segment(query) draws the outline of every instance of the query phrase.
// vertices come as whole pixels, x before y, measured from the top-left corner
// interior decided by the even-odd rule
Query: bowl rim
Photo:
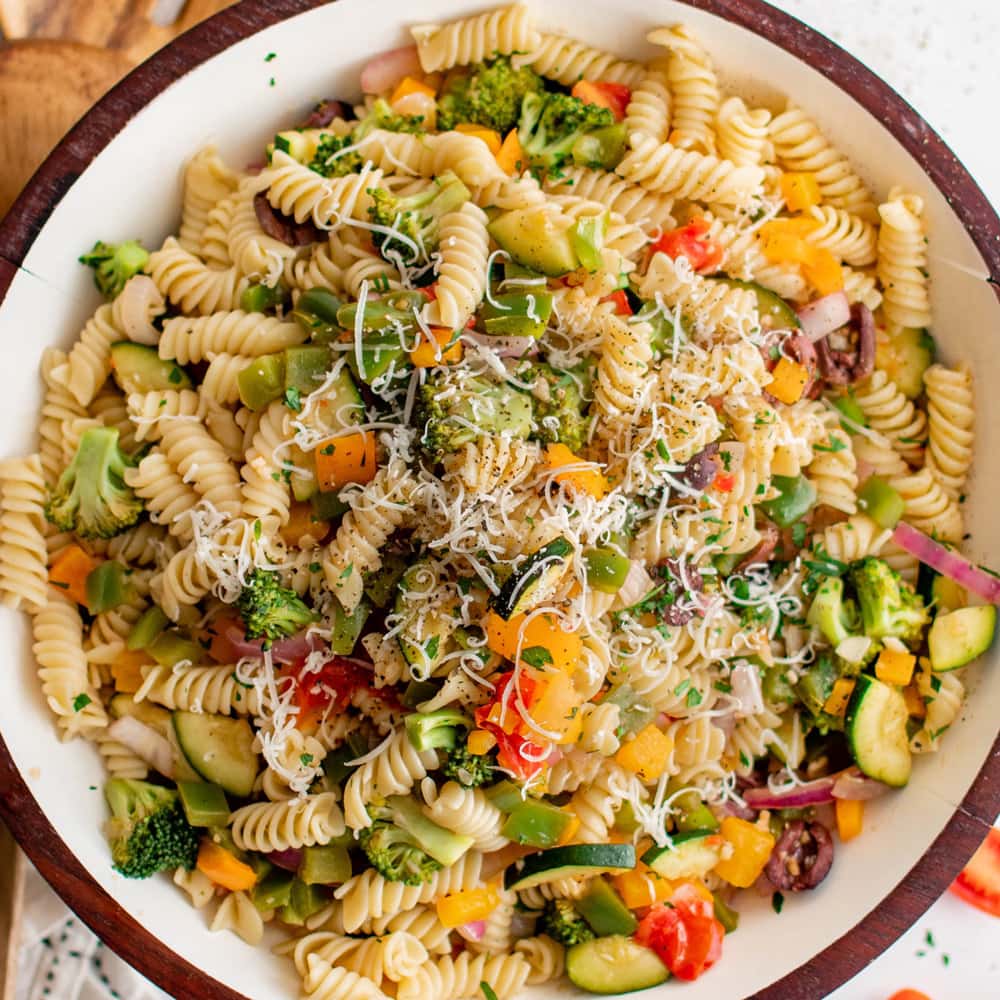
[[[131,72],[79,120],[45,160],[0,223],[0,308],[13,278],[52,211],[81,174],[130,119],[179,78],[227,48],[275,24],[336,0],[243,0],[188,30]],[[823,34],[761,0],[678,0],[685,5],[710,13],[770,41],[824,75],[880,121],[914,158],[942,194],[971,237],[988,268],[990,282],[1000,298],[1000,218],[965,167],[929,124],[881,78]],[[900,883],[849,931],[793,971],[754,995],[765,1000],[808,1000],[831,993],[877,957],[917,920],[949,885],[985,837],[1000,809],[1000,734],[979,773],[941,833]],[[89,874],[47,819],[18,770],[0,732],[0,814],[38,870],[74,912],[120,956],[173,996],[197,996],[206,1000],[249,1000],[181,957],[129,915]]]

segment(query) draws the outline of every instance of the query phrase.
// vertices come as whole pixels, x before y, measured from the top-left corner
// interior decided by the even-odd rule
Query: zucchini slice
[[[181,711],[173,712],[173,728],[180,748],[188,762],[203,780],[217,784],[226,792],[240,798],[249,797],[258,773],[258,758],[253,749],[254,737],[252,729],[246,719]]]
[[[773,291],[755,282],[735,279],[727,277],[719,277],[718,280],[732,287],[745,289],[753,292],[757,299],[757,305],[761,323],[764,329],[780,329],[797,330],[801,328],[801,324],[795,311],[787,302]]]
[[[146,392],[189,389],[193,384],[189,374],[174,360],[160,359],[156,348],[128,341],[119,341],[110,346],[112,370],[116,381],[124,393]]]
[[[672,837],[672,845],[664,847],[653,846],[644,853],[641,860],[661,876],[670,880],[689,878],[700,878],[713,869],[719,862],[722,838],[717,832],[710,830],[698,830],[678,834]]]
[[[997,611],[994,605],[964,607],[936,617],[928,633],[928,647],[932,670],[938,672],[950,671],[965,665],[986,651],[992,643],[996,629]]]
[[[868,675],[859,675],[845,713],[845,731],[852,756],[863,773],[892,787],[904,787],[908,782],[912,767],[912,762],[906,726],[909,715],[904,697],[899,689]]]
[[[615,996],[660,985],[669,978],[669,971],[655,952],[635,942],[632,938],[620,934],[598,938],[572,946],[566,952],[566,972],[571,981],[580,988],[590,993]]]
[[[505,874],[505,888],[512,890],[522,890],[549,881],[582,875],[588,876],[634,868],[637,861],[633,844],[582,844],[554,848],[530,855],[508,868]]]
[[[506,581],[493,603],[495,612],[506,620],[526,611],[546,600],[555,590],[565,573],[574,550],[572,544],[564,537],[560,536],[528,556]]]

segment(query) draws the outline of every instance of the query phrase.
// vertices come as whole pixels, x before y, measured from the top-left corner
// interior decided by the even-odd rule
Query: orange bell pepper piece
[[[902,692],[908,713],[912,717],[919,719],[923,719],[926,715],[926,704],[916,685],[911,684],[903,688]]]
[[[518,132],[516,128],[510,131],[504,139],[499,151],[495,154],[497,162],[501,169],[510,176],[518,173],[527,166],[528,160],[519,140]]]
[[[142,666],[150,664],[150,657],[143,651],[122,650],[111,664],[110,668],[116,692],[133,694],[141,688],[144,679],[141,670]]]
[[[839,262],[830,251],[822,248],[812,247],[808,258],[802,262],[803,273],[806,278],[822,295],[827,295],[844,289],[844,279],[842,270]]]
[[[657,780],[666,767],[673,748],[673,739],[651,723],[637,733],[634,739],[623,744],[615,755],[615,759],[623,768],[634,773],[647,783]]]
[[[477,755],[482,755],[488,753],[497,743],[496,737],[491,733],[485,730],[477,729],[470,732],[467,741],[467,747],[470,753]]]
[[[257,883],[257,877],[252,867],[241,861],[224,848],[209,839],[205,839],[200,843],[196,867],[216,884],[233,892],[250,890]]]
[[[101,563],[78,545],[72,543],[61,551],[49,569],[49,582],[78,604],[87,606],[86,582],[87,577]]]
[[[884,648],[881,652],[876,663],[875,670],[877,678],[883,682],[903,687],[909,685],[912,678],[916,663],[916,657],[909,652],[888,648]]]
[[[287,544],[294,547],[301,547],[301,543],[304,537],[308,535],[318,542],[324,538],[328,531],[330,526],[328,521],[318,519],[314,516],[312,505],[308,503],[293,502],[290,509],[288,522],[280,528],[280,535]]]
[[[516,615],[507,621],[494,612],[489,612],[485,624],[488,648],[509,660],[515,660],[520,641],[522,661],[527,662],[525,655],[537,662],[528,665],[545,666],[569,673],[575,672],[582,654],[582,641],[578,634],[564,631],[557,616],[549,614],[539,614],[526,622],[527,615]],[[540,650],[536,654],[530,650]]]
[[[431,332],[434,338],[433,344],[428,340],[425,333],[421,333],[421,338],[414,350],[410,352],[410,360],[416,368],[427,368],[460,362],[463,356],[463,344],[458,340],[449,347],[454,334],[450,329],[439,327],[431,327]]]
[[[843,716],[855,685],[855,681],[845,678],[839,678],[834,684],[832,691],[824,705],[823,711],[834,716]]]
[[[810,172],[788,172],[781,176],[779,182],[780,189],[788,210],[792,212],[805,211],[812,207],[820,204],[822,200],[820,187],[816,175]]]
[[[674,883],[658,875],[640,861],[636,868],[617,876],[613,880],[614,886],[628,909],[637,909],[668,900],[675,891]]]
[[[720,826],[720,832],[730,850],[723,849],[723,856],[714,869],[715,873],[734,886],[746,888],[752,885],[761,874],[775,845],[775,838],[767,830],[762,830],[754,824],[737,817],[725,817]]]
[[[502,142],[500,134],[497,131],[475,123],[460,123],[455,126],[456,131],[478,138],[485,142],[493,155],[497,156],[500,152],[502,148]]]
[[[415,93],[421,93],[432,98],[436,96],[436,91],[425,83],[408,76],[405,76],[397,85],[391,96],[389,104],[393,105],[403,98]]]
[[[552,479],[560,485],[569,486],[593,496],[597,499],[602,499],[607,493],[609,485],[605,476],[594,467],[594,463],[589,463],[575,455],[566,445],[559,443],[551,443],[546,446],[545,461],[549,470],[557,470],[567,466],[583,466],[579,468],[569,468],[562,472],[556,472]]]
[[[374,432],[362,431],[337,437],[317,445],[315,452],[315,459],[317,479],[321,490],[325,492],[336,490],[350,483],[366,484],[374,478],[378,470]]]
[[[520,727],[523,735],[537,739],[541,734],[537,730],[544,730],[544,737],[558,744],[570,744],[578,741],[582,728],[582,715],[580,710],[584,699],[576,690],[569,674],[556,670],[530,670],[531,675],[536,681],[536,696],[530,710],[530,720]]]
[[[835,802],[835,813],[839,836],[844,843],[859,835],[862,831],[863,826],[864,802],[860,800],[848,800],[837,798]]]
[[[445,927],[452,928],[474,921],[486,919],[500,903],[499,892],[494,885],[484,887],[461,891],[439,898],[435,904],[439,920]]]
[[[759,234],[761,249],[771,263],[788,263],[803,264],[811,259],[815,248],[804,238],[820,224],[816,220],[803,218],[796,219],[775,219],[762,226]]]
[[[793,404],[800,399],[810,379],[808,370],[805,366],[782,355],[772,372],[772,381],[767,387],[767,391],[778,400],[789,405]]]

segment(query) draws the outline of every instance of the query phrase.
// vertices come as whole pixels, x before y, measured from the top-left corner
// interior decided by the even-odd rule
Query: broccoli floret
[[[443,866],[454,864],[473,844],[473,838],[455,833],[437,825],[427,818],[414,800],[406,796],[392,796],[383,803],[372,803],[367,808],[372,824],[358,833],[359,841],[370,862],[384,878],[410,885],[418,885],[427,881]]]
[[[546,170],[557,169],[572,156],[574,146],[585,134],[613,125],[616,119],[610,110],[562,93],[529,93],[523,100],[517,134],[521,145],[534,167]]]
[[[581,389],[582,377],[575,371],[557,370],[544,362],[533,365],[528,377],[536,376],[532,392],[534,417],[538,426],[537,437],[543,442],[564,444],[575,454],[582,449],[588,438],[590,418],[586,413],[588,405]]]
[[[369,193],[373,203],[368,209],[371,220],[374,224],[394,230],[407,239],[401,239],[388,232],[374,231],[371,236],[375,246],[385,259],[399,258],[406,265],[421,261],[427,261],[437,248],[440,221],[443,216],[460,208],[470,197],[469,190],[452,171],[446,171],[436,178],[429,188],[416,194],[402,198],[383,188],[371,189]]]
[[[125,531],[138,521],[143,511],[143,502],[124,481],[124,471],[133,464],[119,449],[117,429],[100,427],[86,430],[82,436],[73,459],[61,475],[48,500],[46,514],[49,520],[62,531],[74,531],[79,537],[87,539],[110,538]]]
[[[130,240],[119,244],[108,244],[101,241],[96,242],[91,251],[78,257],[80,262],[93,268],[95,284],[107,300],[114,299],[122,290],[127,281],[145,268],[149,259],[149,253],[137,240]]]
[[[547,902],[540,919],[538,930],[563,945],[569,947],[594,939],[595,935],[593,931],[567,899],[556,899]]]
[[[307,607],[293,590],[282,586],[277,572],[255,568],[248,576],[236,604],[244,622],[247,639],[263,638],[268,642],[290,636],[316,620],[318,615]]]
[[[360,121],[351,134],[351,142],[358,142],[375,129],[415,134],[422,134],[428,130],[423,115],[403,115],[396,113],[386,99],[380,98],[374,102],[371,109],[366,117]]]
[[[422,430],[421,445],[431,457],[438,459],[446,453],[455,452],[482,435],[499,434],[526,439],[533,430],[531,398],[507,383],[493,382],[484,377],[472,377],[443,368],[433,370],[419,391],[415,419]]]
[[[466,746],[458,745],[447,752],[442,769],[444,775],[466,788],[474,788],[493,781],[496,762],[495,753],[483,754],[473,754]]]
[[[472,720],[462,712],[450,707],[432,712],[415,712],[406,716],[405,724],[409,739],[414,748],[420,751],[431,749],[446,749],[450,751],[457,746],[460,729],[466,731],[472,726]]]
[[[198,834],[186,820],[177,791],[137,780],[114,778],[106,783],[104,791],[111,814],[105,829],[110,843],[114,868],[128,878],[146,878],[159,871],[181,867],[189,870],[194,867],[198,849]]]
[[[529,66],[516,70],[511,65],[509,57],[499,58],[480,64],[471,71],[453,73],[446,81],[438,101],[438,129],[449,130],[464,122],[477,123],[505,134],[518,123],[523,99],[528,93],[542,93],[544,89],[543,81]]]
[[[356,149],[342,154],[341,151],[353,145],[356,141],[352,135],[342,136],[328,134],[321,137],[315,155],[308,165],[310,169],[326,177],[338,177],[360,172],[365,160]]]
[[[922,599],[890,566],[880,559],[870,557],[853,564],[848,573],[856,591],[865,635],[877,639],[893,636],[912,645],[918,644],[929,621],[929,615]]]
[[[853,601],[844,597],[844,583],[840,577],[827,577],[817,590],[807,615],[807,623],[819,630],[830,645],[835,648],[844,640],[858,633],[859,625],[856,606]]]

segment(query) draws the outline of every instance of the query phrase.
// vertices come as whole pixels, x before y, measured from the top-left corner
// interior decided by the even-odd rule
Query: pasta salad
[[[186,163],[179,231],[150,253],[138,242],[98,243],[83,258],[105,298],[69,351],[45,350],[38,452],[0,463],[0,599],[31,614],[39,681],[63,738],[90,742],[106,764],[110,863],[126,878],[168,872],[215,929],[268,945],[295,964],[308,1000],[509,998],[564,973],[583,991],[614,994],[703,975],[738,925],[741,891],[807,893],[829,876],[839,842],[863,833],[865,801],[907,785],[914,756],[935,751],[964,704],[963,669],[992,643],[1000,581],[959,554],[975,423],[972,371],[935,360],[924,199],[900,187],[878,196],[800,107],[758,107],[721,90],[710,54],[683,24],[650,31],[655,59],[634,62],[549,31],[520,3],[447,24],[414,26],[413,45],[375,57],[360,74],[361,103],[327,99],[241,170],[207,147]]]

